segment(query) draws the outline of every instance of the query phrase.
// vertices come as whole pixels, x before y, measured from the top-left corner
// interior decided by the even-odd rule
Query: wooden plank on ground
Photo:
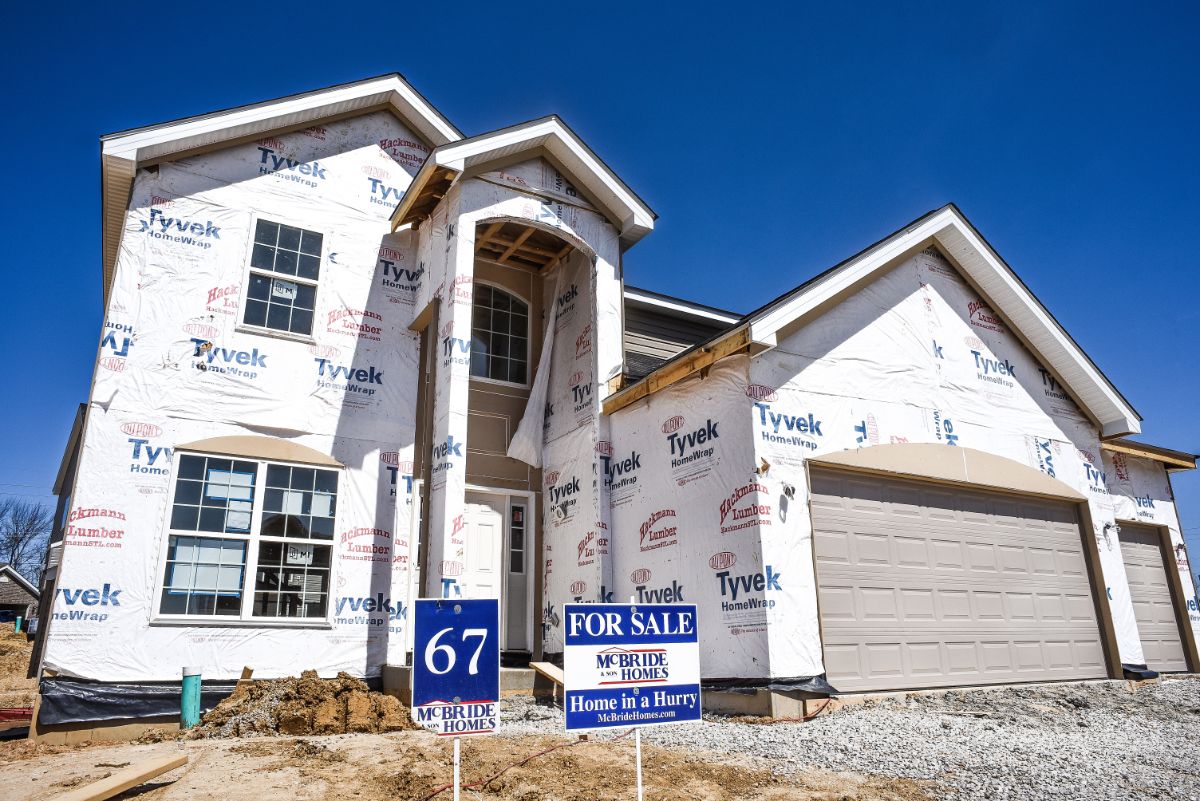
[[[553,664],[545,662],[530,662],[530,667],[540,674],[559,685],[564,685],[564,675],[562,670]]]
[[[74,789],[62,795],[56,797],[55,801],[102,801],[143,783],[149,779],[184,765],[188,762],[188,755],[176,754],[148,760],[118,771],[103,779]]]

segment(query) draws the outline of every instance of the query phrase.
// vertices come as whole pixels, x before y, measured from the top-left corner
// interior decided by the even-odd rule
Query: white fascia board
[[[207,116],[193,120],[153,127],[103,140],[103,155],[138,162],[160,157],[167,154],[239,137],[318,120],[358,105],[366,106],[388,102],[432,141],[434,146],[459,140],[462,136],[435,112],[430,105],[397,76],[390,77],[314,93],[300,97]]]
[[[589,192],[605,205],[620,225],[620,234],[635,241],[654,229],[654,215],[602,164],[588,150],[584,145],[554,117],[480,137],[476,140],[437,149],[434,156],[438,165],[461,173],[470,167],[485,163],[491,158],[544,148],[558,159]]]
[[[737,322],[741,317],[719,313],[680,302],[674,302],[661,298],[643,294],[635,290],[625,289],[624,294],[626,299],[666,309],[691,316],[703,318],[723,323],[730,324]]]
[[[891,238],[856,261],[844,266],[793,299],[750,322],[751,340],[766,348],[774,347],[781,329],[864,279],[921,243],[932,238],[941,244],[970,278],[1032,345],[1037,356],[1043,358],[1100,424],[1102,437],[1141,432],[1140,420],[1137,414],[1007,267],[995,257],[991,250],[953,209],[947,208],[914,227]]]

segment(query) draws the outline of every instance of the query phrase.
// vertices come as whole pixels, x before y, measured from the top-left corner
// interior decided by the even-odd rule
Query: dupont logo
[[[307,347],[308,352],[314,356],[330,360],[337,359],[340,355],[341,351],[337,347],[330,345],[312,344]]]
[[[391,177],[389,172],[381,167],[373,165],[364,165],[360,168],[365,176],[382,180],[387,180]]]
[[[984,342],[979,338],[975,336],[966,336],[963,340],[967,347],[972,350],[978,350],[982,351],[986,347]]]
[[[387,451],[380,453],[380,460],[382,464],[399,467],[399,451]]]
[[[114,372],[122,372],[125,368],[126,363],[125,359],[117,357],[102,357],[99,361],[99,365],[104,369]]]
[[[597,442],[596,451],[601,456],[611,457],[614,451],[612,444],[610,441],[601,440]]]
[[[130,348],[134,345],[134,331],[131,325],[121,323],[107,322],[105,326],[105,332],[101,343],[99,364],[106,369],[116,372],[122,372],[125,367],[125,360],[129,355]]]
[[[549,471],[545,477],[544,484],[548,487],[557,484],[560,474],[558,471]]]
[[[213,340],[219,337],[220,333],[218,329],[209,325],[198,323],[188,323],[183,326],[182,330],[189,335],[209,340]]]
[[[677,415],[666,420],[661,427],[662,433],[669,434],[679,431],[685,425],[685,417]]]
[[[457,561],[442,561],[439,567],[440,574],[444,577],[458,577],[462,575],[464,570],[462,562]]]
[[[746,396],[752,400],[773,402],[778,400],[777,389],[763,385],[753,384],[747,386],[745,390]]]
[[[711,568],[715,570],[722,570],[733,566],[737,560],[736,556],[733,552],[724,551],[713,554],[709,559],[708,563]]]
[[[634,584],[644,584],[650,581],[652,574],[650,570],[646,568],[641,568],[633,571],[630,575],[630,581]]]
[[[162,433],[162,428],[155,424],[144,422],[129,422],[121,425],[121,431],[131,437],[142,437],[147,438],[160,436]]]
[[[581,371],[575,371],[570,377],[569,381],[569,385],[576,386],[580,384],[584,381],[584,373]]]
[[[576,596],[584,594],[586,592],[587,586],[585,582],[581,581],[574,581],[569,588],[571,596]]]

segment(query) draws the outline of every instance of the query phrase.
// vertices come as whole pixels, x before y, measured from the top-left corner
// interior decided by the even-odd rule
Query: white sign
[[[568,604],[564,606],[565,645],[564,652],[564,704],[567,730],[670,724],[701,719],[700,669],[695,604]]]

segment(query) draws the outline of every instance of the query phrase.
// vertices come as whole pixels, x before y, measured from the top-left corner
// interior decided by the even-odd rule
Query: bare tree
[[[47,505],[16,498],[0,498],[0,564],[9,563],[36,586],[39,582],[45,549],[53,526],[53,513]]]

